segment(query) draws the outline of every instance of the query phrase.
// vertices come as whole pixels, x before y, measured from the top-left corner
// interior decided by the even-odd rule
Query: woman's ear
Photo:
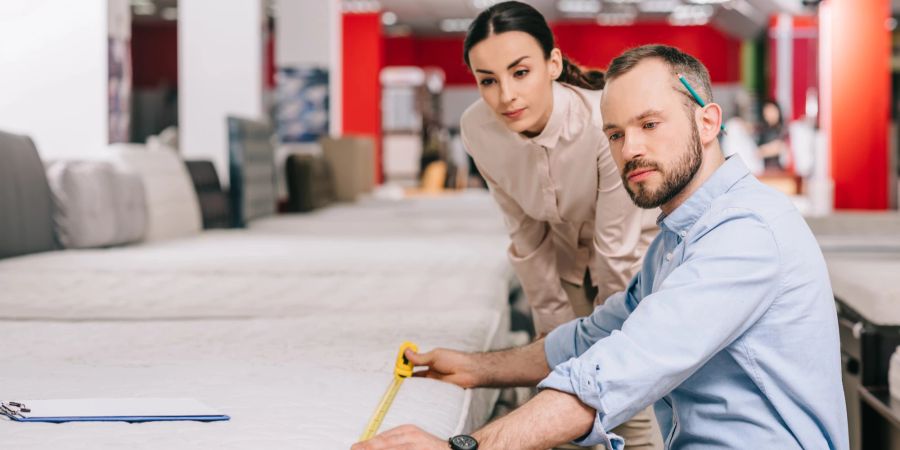
[[[548,61],[548,67],[550,76],[552,80],[557,80],[561,76],[563,69],[563,59],[561,51],[557,48],[554,48],[551,52]]]
[[[701,143],[705,145],[716,139],[721,130],[722,120],[722,111],[721,106],[716,103],[708,103],[704,108],[698,108],[697,122]]]

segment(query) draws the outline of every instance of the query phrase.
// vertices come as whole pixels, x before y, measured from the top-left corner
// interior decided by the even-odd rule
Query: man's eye
[[[654,129],[657,127],[658,123],[659,122],[648,122],[644,124],[643,128],[646,129]]]
[[[485,78],[480,81],[480,84],[483,86],[489,86],[494,83],[494,80],[490,78]]]
[[[621,139],[622,135],[621,133],[614,133],[608,136],[609,141],[615,141]]]

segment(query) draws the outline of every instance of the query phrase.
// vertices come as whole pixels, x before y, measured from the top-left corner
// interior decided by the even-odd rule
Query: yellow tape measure
[[[413,364],[405,357],[405,352],[408,348],[418,353],[418,347],[414,344],[407,341],[402,344],[397,357],[392,381],[384,395],[382,397],[373,415],[360,438],[360,442],[370,439],[376,434],[382,423],[393,401],[396,396],[403,381],[413,375]]]

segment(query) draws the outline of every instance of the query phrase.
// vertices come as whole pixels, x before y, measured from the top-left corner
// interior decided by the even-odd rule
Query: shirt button
[[[667,253],[665,256],[666,261],[671,261],[673,255],[671,254],[673,253]]]
[[[686,237],[687,232],[683,230],[679,233],[682,238]]]

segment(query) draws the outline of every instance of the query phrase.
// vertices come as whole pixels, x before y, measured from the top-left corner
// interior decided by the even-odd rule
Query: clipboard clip
[[[20,418],[24,418],[23,413],[30,413],[31,411],[25,404],[17,402],[0,402],[0,414],[15,419],[16,417]]]

